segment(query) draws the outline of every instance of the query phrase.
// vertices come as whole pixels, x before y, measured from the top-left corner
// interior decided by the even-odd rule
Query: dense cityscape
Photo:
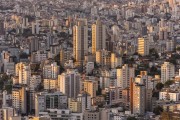
[[[0,120],[180,120],[180,0],[0,0]]]

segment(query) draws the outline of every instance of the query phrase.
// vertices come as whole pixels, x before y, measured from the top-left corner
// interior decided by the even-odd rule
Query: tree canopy
[[[161,83],[157,83],[156,86],[156,87],[157,90],[161,90],[164,86],[165,85]]]
[[[133,117],[128,117],[127,120],[137,120],[137,118]]]
[[[155,115],[159,115],[163,112],[163,108],[160,106],[158,106],[154,108],[153,113],[157,114]]]
[[[168,87],[174,83],[174,81],[173,80],[169,80],[165,82],[164,85],[166,87]]]

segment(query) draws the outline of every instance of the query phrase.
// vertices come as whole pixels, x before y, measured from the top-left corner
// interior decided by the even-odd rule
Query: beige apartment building
[[[143,55],[141,56],[145,56],[149,55],[149,41],[147,37],[142,37],[144,38],[138,38],[138,54]]]
[[[94,54],[97,52],[95,51],[101,50],[106,48],[106,26],[99,20],[97,20],[95,24],[92,25],[92,54]]]
[[[76,61],[77,62],[84,60],[84,56],[88,53],[88,31],[87,20],[85,19],[80,19],[76,21],[78,22],[77,23],[74,27],[73,25],[73,54]]]

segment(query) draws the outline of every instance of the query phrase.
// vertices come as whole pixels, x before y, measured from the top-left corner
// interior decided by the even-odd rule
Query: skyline
[[[180,119],[180,33],[180,0],[72,0],[0,0],[0,97],[0,120],[176,120]]]

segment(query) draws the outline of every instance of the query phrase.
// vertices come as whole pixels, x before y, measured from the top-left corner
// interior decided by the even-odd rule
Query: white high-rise
[[[83,111],[87,109],[90,109],[91,107],[91,102],[92,104],[91,99],[91,98],[90,94],[89,94],[85,92],[78,94],[77,101],[80,101],[81,103],[81,110]]]
[[[34,75],[31,75],[30,79],[29,92],[29,97],[30,101],[29,99],[31,105],[29,107],[30,112],[32,109],[34,109],[35,104],[34,100],[35,102],[35,90],[36,90],[38,86],[41,82],[42,78],[41,80],[41,75],[36,74],[32,74]]]
[[[21,84],[25,84],[29,85],[31,74],[31,70],[29,64],[25,63],[21,63],[23,62],[16,64],[16,75],[19,76],[19,83]]]
[[[0,109],[0,118],[1,116],[0,120],[10,120],[10,116],[11,117],[15,115],[15,111],[14,108],[10,107],[4,107]]]
[[[166,42],[166,50],[167,52],[171,52],[174,51],[175,47],[175,44],[173,40],[170,40]]]
[[[22,87],[13,88],[12,93],[12,106],[20,113],[26,113],[27,111],[27,100],[26,96],[27,98],[26,89],[23,85]]]
[[[32,22],[32,34],[39,34],[40,28],[40,24],[37,20],[34,24],[34,22]]]
[[[87,21],[86,19],[84,20],[81,19],[77,21],[77,26],[76,24],[73,28],[73,54],[76,61],[79,61],[84,60],[84,56],[88,53],[88,30]]]
[[[100,50],[105,49],[106,45],[106,26],[99,20],[97,20],[95,25],[94,23],[92,26],[92,53],[95,54],[96,52],[96,51]]]
[[[53,63],[49,63],[45,65],[44,64],[43,71],[43,78],[56,79],[58,77],[59,71],[59,67],[56,62],[51,62]]]
[[[31,75],[30,82],[30,86],[29,87],[31,91],[34,91],[39,84],[40,84],[42,79],[41,80],[41,75],[39,75],[33,74],[35,75]]]
[[[46,108],[45,101],[45,96],[41,94],[43,93],[38,93],[36,94],[35,95],[35,116],[38,117],[39,116],[39,112],[43,112]]]
[[[70,71],[70,70],[65,73],[62,73],[62,74],[58,76],[58,85],[60,92],[61,92],[69,97],[74,98],[76,98],[79,93],[81,89],[81,84],[80,80],[81,82],[80,74],[74,71]]]
[[[117,68],[117,87],[124,88],[129,87],[130,83],[130,79],[135,77],[135,69],[133,67],[129,67],[128,64],[126,64],[121,67],[123,68]]]
[[[172,63],[168,62],[163,62],[165,63],[161,65],[161,82],[164,83],[169,80],[171,80],[174,76],[175,78],[175,67]]]

